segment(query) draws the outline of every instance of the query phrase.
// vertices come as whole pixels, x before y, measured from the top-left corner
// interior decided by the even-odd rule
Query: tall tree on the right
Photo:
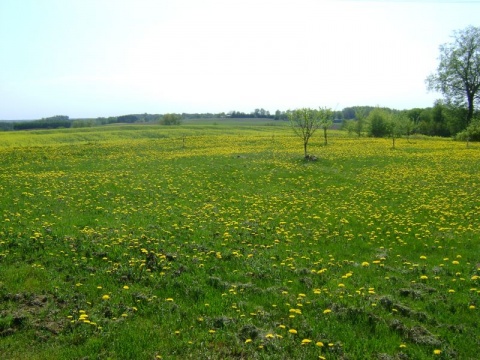
[[[426,82],[428,89],[441,92],[444,96],[447,102],[459,106],[466,107],[465,127],[470,123],[474,115],[475,106],[480,102],[480,27],[468,26],[466,29],[454,31],[453,42],[441,45],[440,48],[439,64],[436,72],[427,77]]]

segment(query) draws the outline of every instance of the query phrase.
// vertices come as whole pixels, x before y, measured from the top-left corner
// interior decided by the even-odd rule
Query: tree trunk
[[[324,144],[327,145],[327,129],[325,126],[324,131]]]
[[[467,127],[470,123],[473,117],[474,109],[474,94],[470,93],[472,92],[467,92],[468,109],[466,121],[466,125]]]
[[[306,159],[307,157],[307,146],[308,142],[306,141],[304,141],[304,155]]]

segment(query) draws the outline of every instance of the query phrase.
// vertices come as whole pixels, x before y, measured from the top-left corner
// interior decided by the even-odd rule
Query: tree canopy
[[[467,126],[472,120],[474,113],[474,109],[480,100],[480,27],[470,26],[462,30],[455,31],[452,42],[440,46],[439,64],[436,72],[427,77],[426,82],[429,90],[433,90],[441,92],[445,97],[447,103],[452,103],[457,106],[464,106],[467,108],[464,126]]]

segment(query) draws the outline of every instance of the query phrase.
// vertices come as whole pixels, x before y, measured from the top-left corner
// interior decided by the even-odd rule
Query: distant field
[[[310,151],[318,157],[317,162],[304,162],[301,141],[292,135],[285,122],[266,121],[224,122],[217,120],[190,121],[177,128],[154,125],[120,125],[92,128],[0,133],[0,358],[7,359],[477,359],[480,345],[479,313],[480,301],[480,146],[443,139],[414,138],[398,140],[394,151],[388,139],[352,138],[340,131],[330,131],[329,146],[323,146],[320,132],[312,141]]]

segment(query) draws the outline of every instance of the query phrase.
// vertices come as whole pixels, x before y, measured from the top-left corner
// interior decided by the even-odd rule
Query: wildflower
[[[441,350],[437,349],[436,349],[432,352],[436,355],[440,355],[441,354]]]
[[[109,300],[110,298],[110,296],[106,294],[102,296],[102,299],[105,300]]]
[[[216,331],[212,329],[208,331],[210,332],[208,333],[212,334],[216,332]]]
[[[331,309],[326,309],[322,312],[325,314],[327,314],[331,312]]]
[[[400,344],[399,348],[400,347],[401,348],[405,348],[408,347],[404,344]]]
[[[268,340],[269,339],[274,338],[274,335],[270,333],[265,336]]]
[[[427,259],[427,257],[423,255],[419,257],[421,258],[419,259],[423,259],[423,260]]]
[[[367,267],[371,265],[369,263],[365,261],[364,263],[363,261],[361,265],[364,267]]]
[[[289,333],[293,334],[297,334],[297,330],[292,328],[293,329],[289,329]]]
[[[312,340],[308,339],[303,339],[302,342],[302,344],[308,344],[312,342]]]
[[[174,301],[173,298],[166,298],[165,301],[169,302],[173,302]]]
[[[319,347],[323,347],[324,346],[323,342],[319,341],[318,342],[317,341],[315,345]]]
[[[122,287],[124,288],[122,289],[128,290],[129,288],[130,287],[126,285]]]
[[[245,342],[246,344],[252,342],[252,339],[248,338],[250,339],[246,339]]]

